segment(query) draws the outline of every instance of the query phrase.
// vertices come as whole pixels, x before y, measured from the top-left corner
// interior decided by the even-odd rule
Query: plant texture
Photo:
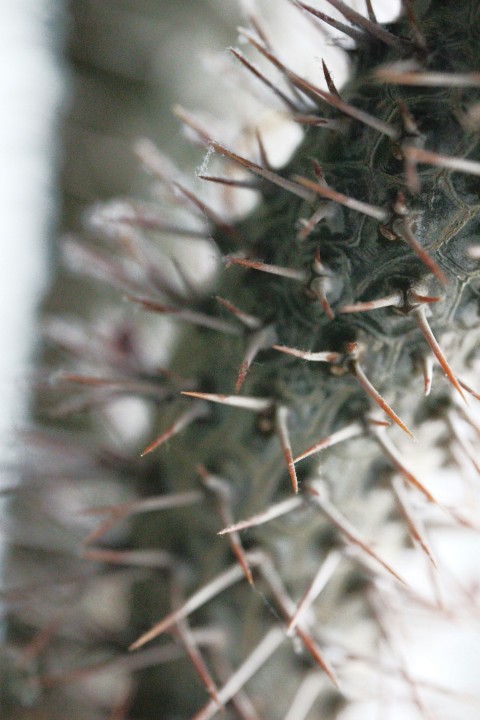
[[[399,717],[474,718],[474,698],[418,676],[408,654],[408,634],[426,622],[456,625],[475,618],[476,585],[459,576],[430,540],[440,531],[474,537],[479,465],[474,452],[478,330],[479,86],[480,8],[476,0],[404,1],[402,17],[389,27],[379,24],[369,1],[363,16],[339,0],[327,0],[338,13],[333,19],[320,4],[294,3],[300,12],[351,37],[352,78],[339,92],[326,65],[322,66],[327,90],[290,70],[254,14],[241,34],[244,47],[231,50],[240,66],[268,89],[292,119],[305,128],[304,139],[285,168],[273,170],[259,134],[255,157],[227,144],[192,114],[178,112],[192,137],[208,153],[199,173],[204,182],[220,187],[225,207],[241,192],[254,194],[259,202],[240,219],[223,216],[149,142],[139,144],[138,153],[155,186],[156,202],[117,201],[93,210],[84,240],[67,239],[66,256],[72,268],[106,286],[99,296],[107,311],[83,324],[64,317],[49,322],[48,333],[62,354],[53,386],[43,394],[39,413],[50,426],[29,437],[37,451],[24,490],[31,504],[16,501],[24,528],[13,561],[39,567],[29,590],[9,593],[13,608],[11,634],[18,644],[6,706],[36,705],[50,717],[208,719],[214,716],[295,720],[372,717],[383,710]],[[207,247],[206,257],[169,254],[163,236],[193,239]],[[84,511],[73,531],[65,521],[62,499],[69,497]],[[213,255],[216,271],[207,283],[197,277]],[[159,315],[171,317],[177,329],[173,334],[156,324]],[[49,531],[35,532],[39,512],[49,518]],[[119,397],[137,398],[127,413]],[[141,425],[132,418],[133,408],[141,411]],[[169,355],[168,369],[156,362]],[[127,443],[129,423],[137,428]]]

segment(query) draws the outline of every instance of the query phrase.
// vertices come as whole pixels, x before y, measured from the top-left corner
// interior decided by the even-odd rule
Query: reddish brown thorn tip
[[[445,373],[450,382],[466,403],[467,401],[459,382],[453,373],[439,346],[437,341],[432,332],[426,317],[424,306],[421,305],[413,311],[413,315],[421,332]]]
[[[381,25],[369,18],[367,18],[354,10],[341,0],[327,0],[327,2],[340,12],[348,21],[361,28],[372,36],[389,46],[401,52],[405,51],[405,41],[389,32]]]
[[[381,565],[390,574],[403,585],[406,585],[405,580],[394,570],[392,566],[380,557],[373,548],[371,544],[363,538],[353,525],[349,522],[347,518],[339,512],[337,508],[330,502],[323,486],[319,489],[312,484],[309,486],[308,491],[325,514],[333,524],[344,536],[348,544],[352,544],[358,547],[364,552]]]
[[[242,530],[269,522],[300,507],[303,503],[303,499],[298,496],[291,497],[284,501],[275,504],[263,511],[249,518],[238,522],[221,530],[216,534],[222,535]]]
[[[371,433],[387,458],[395,469],[403,476],[405,480],[420,491],[426,497],[428,501],[433,503],[438,504],[435,498],[405,465],[400,454],[387,436],[385,430],[372,428]]]
[[[366,3],[367,13],[370,20],[375,23],[378,24],[378,22],[372,5],[371,0],[366,0]]]
[[[419,27],[413,7],[411,0],[402,0],[402,4],[410,26],[412,33],[414,41],[418,48],[425,51],[427,47],[425,38]]]
[[[233,524],[233,516],[231,508],[231,495],[228,483],[223,478],[210,474],[203,465],[197,465],[197,471],[205,487],[215,496],[218,514],[224,526]],[[237,560],[247,580],[252,587],[254,586],[253,577],[247,561],[245,552],[243,548],[240,536],[238,532],[233,532],[228,535],[228,540],[233,553]]]
[[[239,188],[257,190],[259,189],[255,182],[246,180],[240,180],[232,178],[220,176],[215,176],[203,174],[198,174],[198,178],[205,181],[210,182],[226,185],[226,186]]]
[[[424,378],[424,392],[425,398],[429,396],[431,391],[433,378],[433,367],[432,356],[429,354],[423,356],[421,361],[422,365],[422,369]]]
[[[325,79],[328,89],[331,94],[336,96],[341,99],[340,95],[336,87],[331,74],[322,58],[322,67]]]
[[[199,418],[204,417],[207,413],[206,407],[200,404],[183,413],[166,431],[159,436],[143,450],[140,457],[143,457],[150,453],[176,435],[189,425]]]
[[[351,372],[365,391],[374,401],[401,429],[413,439],[414,439],[414,435],[397,415],[371,383],[366,376],[359,363],[355,361],[350,363]]]
[[[288,415],[288,408],[284,406],[278,406],[276,414],[276,425],[285,459],[291,482],[293,491],[296,495],[298,492],[298,482],[293,458],[290,441],[287,423]]]
[[[462,387],[464,389],[475,398],[480,401],[480,392],[474,390],[471,386],[467,384],[463,381],[457,378],[459,383]]]
[[[345,24],[322,12],[302,2],[297,2],[294,0],[294,5],[315,17],[316,18],[358,42],[360,41],[362,37],[361,33],[350,26]]]
[[[446,276],[437,263],[423,248],[415,237],[410,228],[408,220],[404,220],[399,227],[399,233],[404,240],[415,253],[423,263],[442,284],[447,284],[448,280]],[[436,300],[423,300],[423,302],[433,302]]]
[[[261,134],[257,127],[255,130],[255,136],[257,140],[257,144],[258,146],[261,163],[263,167],[267,169],[271,169],[271,166],[266,150]]]
[[[294,459],[294,462],[297,463],[309,457],[314,454],[339,443],[352,438],[360,436],[364,433],[364,429],[361,423],[354,423],[332,433],[308,448]]]
[[[253,332],[249,339],[243,362],[241,364],[237,378],[235,390],[238,394],[242,386],[251,365],[259,352],[270,348],[272,343],[276,341],[277,337],[275,329],[272,325],[268,325]]]
[[[170,315],[180,320],[228,334],[240,335],[240,331],[238,327],[226,322],[219,318],[184,308],[178,308],[166,305],[150,299],[129,295],[128,298],[131,302],[141,306],[145,311],[161,314]]]
[[[236,48],[230,47],[229,52],[233,54],[249,72],[251,72],[256,78],[273,92],[286,106],[291,111],[296,112],[298,108],[294,102],[279,88],[272,82],[252,63]],[[269,167],[268,165],[264,165],[265,169]]]
[[[245,312],[226,299],[216,295],[215,298],[227,311],[235,316],[246,328],[254,330],[260,328],[263,322],[258,318]]]

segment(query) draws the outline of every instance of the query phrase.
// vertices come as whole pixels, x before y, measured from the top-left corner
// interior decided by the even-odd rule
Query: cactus
[[[42,496],[56,524],[43,548],[59,554],[37,582],[51,582],[52,565],[63,593],[50,593],[29,619],[35,596],[27,598],[27,614],[17,597],[10,633],[25,646],[17,658],[29,682],[16,678],[16,695],[25,705],[27,696],[51,717],[213,718],[226,708],[228,717],[300,720],[360,717],[362,704],[378,700],[378,681],[395,684],[385,703],[435,718],[467,717],[464,700],[417,678],[403,654],[403,627],[424,614],[456,623],[458,603],[466,613],[475,588],[439,591],[452,573],[429,539],[437,527],[475,529],[475,515],[465,503],[472,471],[480,471],[473,449],[476,393],[473,378],[478,340],[478,248],[476,242],[478,195],[478,34],[480,11],[475,0],[404,2],[404,14],[390,26],[379,25],[369,1],[365,17],[338,0],[327,1],[345,17],[342,22],[300,2],[297,9],[352,36],[353,77],[339,93],[325,64],[326,91],[285,66],[255,18],[242,39],[284,78],[279,86],[237,49],[236,59],[271,90],[306,131],[302,143],[283,170],[273,170],[259,138],[259,160],[226,146],[188,114],[182,117],[197,141],[209,149],[201,179],[220,185],[227,196],[243,186],[260,198],[254,208],[235,222],[219,216],[148,142],[137,148],[144,165],[174,205],[205,217],[207,230],[184,220],[171,227],[154,204],[120,201],[93,210],[85,245],[69,239],[66,252],[73,267],[110,287],[105,302],[127,300],[102,329],[56,320],[48,328],[65,355],[46,406],[63,419],[45,434],[32,433],[31,444],[41,453],[29,475],[50,480]],[[188,260],[169,262],[151,246],[162,231],[206,241],[219,269],[207,287],[200,288]],[[123,395],[139,397],[149,417],[147,445],[118,446],[101,428],[116,426],[108,404]],[[159,314],[179,321],[168,370],[155,367],[141,343]],[[73,483],[85,515],[73,534],[54,508]],[[117,608],[100,628],[94,610],[101,588],[114,588]],[[421,568],[425,580],[417,586],[412,568]],[[461,488],[453,501],[448,485]],[[69,685],[83,688],[81,701]],[[114,492],[117,502],[100,503]]]

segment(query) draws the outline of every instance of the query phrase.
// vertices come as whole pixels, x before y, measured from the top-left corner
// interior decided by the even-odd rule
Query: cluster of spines
[[[317,506],[344,539],[347,549],[355,548],[367,561],[382,567],[405,590],[414,594],[400,574],[385,560],[334,505],[323,482],[307,481],[300,496],[296,464],[334,445],[356,437],[367,437],[376,443],[395,472],[434,505],[435,498],[407,466],[386,433],[391,420],[413,438],[412,432],[367,377],[360,361],[367,348],[347,337],[342,346],[317,352],[278,344],[276,327],[222,297],[215,298],[232,320],[187,307],[183,295],[158,263],[140,255],[126,233],[121,233],[127,256],[141,267],[140,278],[121,262],[72,244],[73,261],[125,292],[129,300],[148,312],[163,314],[217,332],[246,338],[246,348],[232,393],[205,392],[165,370],[161,380],[140,376],[135,362],[129,369],[122,360],[117,366],[125,372],[107,377],[72,372],[59,375],[56,380],[93,388],[93,393],[62,405],[56,414],[63,415],[99,404],[118,394],[138,394],[170,403],[179,393],[197,400],[144,449],[142,457],[154,451],[190,425],[209,416],[209,402],[218,403],[258,413],[277,435],[294,495],[236,523],[228,480],[199,465],[196,471],[204,489],[138,500],[91,511],[105,516],[100,525],[85,538],[83,556],[93,561],[169,570],[173,611],[131,645],[136,650],[165,631],[175,632],[211,698],[194,720],[213,718],[230,700],[240,718],[258,717],[243,687],[288,636],[297,636],[324,673],[339,687],[336,671],[319,646],[304,617],[342,559],[337,548],[328,554],[298,603],[293,602],[267,553],[244,549],[239,531],[263,524],[307,505]],[[428,345],[422,357],[425,396],[432,390],[432,353],[463,403],[466,393],[479,397],[450,367],[428,323],[428,307],[442,298],[430,296],[419,283],[396,289],[387,296],[341,305],[328,299],[334,273],[323,261],[319,244],[314,249],[308,269],[284,267],[249,257],[239,230],[183,184],[150,146],[143,145],[140,152],[149,171],[171,191],[177,201],[200,212],[214,227],[217,238],[223,235],[241,251],[224,256],[225,266],[238,265],[302,284],[306,297],[318,302],[327,319],[385,308],[412,317]],[[323,437],[295,457],[290,437],[288,404],[276,396],[260,397],[240,394],[248,372],[258,353],[271,349],[306,361],[327,363],[333,376],[350,375],[388,419],[368,414]],[[252,31],[242,31],[243,38],[284,75],[289,93],[276,86],[238,50],[232,49],[233,56],[279,98],[295,121],[343,132],[346,120],[358,122],[388,138],[405,164],[405,188],[412,194],[420,192],[419,164],[480,176],[480,162],[431,152],[421,147],[421,136],[407,107],[401,104],[399,128],[343,101],[324,63],[327,92],[295,74],[279,59],[256,17],[251,17]],[[185,600],[173,557],[167,551],[115,550],[90,547],[120,521],[134,514],[199,503],[213,497],[223,528],[218,533],[227,537],[237,562]],[[296,175],[288,179],[273,170],[258,134],[260,165],[217,143],[192,115],[179,113],[201,144],[241,166],[262,182],[269,182],[315,207],[297,232],[302,243],[338,205],[378,221],[380,234],[388,240],[405,242],[423,265],[425,278],[429,274],[444,285],[448,276],[414,236],[411,214],[401,191],[389,209],[373,205],[331,189],[318,162],[313,164],[314,179]],[[189,615],[242,578],[254,586],[256,574],[262,578],[286,626],[271,628],[244,662],[217,687],[200,648],[218,643],[214,633],[189,628]],[[337,0],[328,0],[345,18],[347,25],[301,2],[294,2],[301,10],[343,32],[360,44],[367,33],[403,57],[414,57],[413,69],[389,65],[376,70],[377,82],[434,87],[479,87],[479,73],[449,74],[424,70],[427,48],[409,0],[403,1],[412,39],[398,37],[377,23],[371,4],[367,2],[367,18]],[[110,227],[133,227],[208,239],[209,232],[168,224],[151,207],[130,204],[123,215],[118,213]],[[401,481],[394,479],[391,487],[410,534],[435,566],[421,518],[417,515]],[[450,434],[479,470],[474,454],[458,430],[458,412],[477,428],[474,421],[460,405],[447,411],[446,418]],[[259,189],[259,182],[202,173],[201,179],[230,187]],[[53,624],[39,635],[25,652],[29,660],[42,650],[55,629]],[[303,684],[286,717],[306,717],[311,705],[298,710]],[[322,102],[339,113],[339,117],[320,117],[316,111]],[[311,704],[324,687],[315,675],[312,683]],[[193,290],[186,274],[177,266],[178,274],[189,292]],[[163,649],[146,656],[145,663],[158,662]],[[143,666],[134,656],[125,663],[133,668]],[[145,294],[145,279],[152,292]],[[451,517],[456,511],[443,508]],[[44,685],[56,681],[45,677]]]

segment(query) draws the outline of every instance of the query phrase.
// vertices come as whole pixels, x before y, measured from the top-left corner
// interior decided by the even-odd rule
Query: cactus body
[[[463,435],[457,428],[471,422],[471,380],[478,343],[478,264],[475,247],[478,224],[478,35],[480,12],[475,1],[406,4],[406,15],[389,28],[361,20],[335,1],[355,31],[354,75],[339,97],[326,72],[329,92],[308,83],[284,66],[265,40],[252,30],[248,42],[285,76],[290,113],[304,118],[306,137],[288,165],[279,172],[240,156],[213,138],[199,136],[228,166],[246,166],[261,201],[247,217],[231,226],[200,205],[209,222],[214,245],[224,257],[213,292],[185,300],[146,256],[133,256],[127,228],[148,234],[158,229],[150,209],[129,206],[130,215],[103,221],[102,231],[110,246],[122,239],[125,255],[90,255],[83,267],[106,280],[143,310],[176,316],[183,326],[170,363],[173,374],[155,372],[144,362],[134,334],[123,321],[114,323],[91,355],[101,359],[96,369],[84,372],[87,337],[77,344],[72,371],[60,379],[61,394],[68,384],[95,386],[85,405],[111,400],[111,393],[140,394],[154,411],[150,442],[144,453],[113,451],[88,428],[84,446],[66,461],[66,477],[95,476],[110,483],[115,475],[142,499],[103,510],[106,525],[83,546],[86,559],[105,568],[125,565],[131,611],[124,627],[106,630],[97,646],[109,655],[117,642],[122,658],[131,642],[139,659],[135,684],[118,693],[117,708],[131,706],[121,717],[211,718],[226,704],[229,717],[276,719],[347,717],[349,704],[374,694],[377,678],[392,661],[401,688],[398,702],[423,708],[422,694],[395,653],[394,617],[404,604],[412,614],[428,607],[433,615],[443,607],[432,589],[417,592],[395,563],[398,549],[412,541],[436,574],[424,522],[474,524],[470,513],[444,502],[436,485],[417,471],[418,447],[441,440],[446,449],[431,462],[450,464]],[[149,170],[189,203],[189,191],[167,175],[150,149],[143,156]],[[48,665],[57,647],[51,639],[40,655],[43,676],[55,675]],[[435,697],[429,698],[436,717],[459,717]],[[70,636],[59,619],[61,648]],[[362,664],[363,689],[352,666]],[[52,441],[58,468],[59,440]],[[304,615],[295,616],[303,596]],[[123,520],[129,531],[113,530]],[[468,436],[460,452],[469,454]],[[83,665],[94,650],[87,646]],[[244,518],[249,529],[234,525]]]

